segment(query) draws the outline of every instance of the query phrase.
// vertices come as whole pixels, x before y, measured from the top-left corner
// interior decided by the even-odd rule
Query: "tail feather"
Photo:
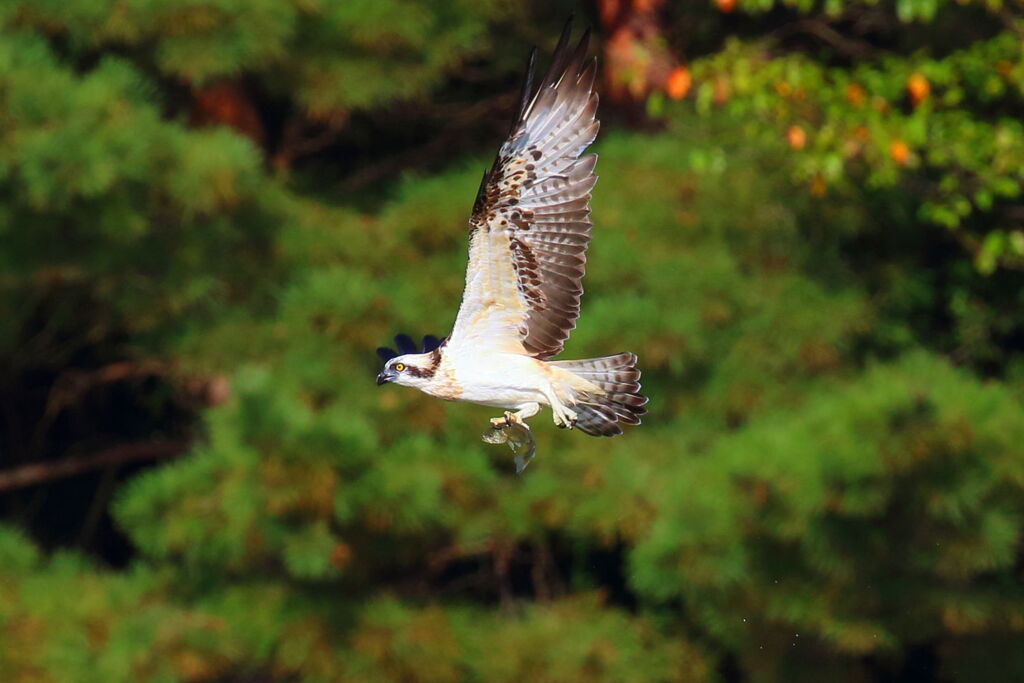
[[[622,429],[618,425],[617,416],[608,407],[600,405],[578,404],[576,408],[577,416],[576,428],[587,434],[595,436],[615,436],[622,433]]]
[[[577,416],[576,427],[585,433],[596,436],[613,436],[623,433],[619,424],[638,425],[646,411],[643,407],[649,399],[639,393],[641,372],[636,367],[637,355],[626,352],[606,357],[573,361],[554,361],[550,364],[566,369],[593,385],[596,389],[578,394],[575,409]]]

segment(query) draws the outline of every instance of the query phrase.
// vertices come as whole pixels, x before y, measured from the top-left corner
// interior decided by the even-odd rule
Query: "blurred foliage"
[[[3,558],[0,611],[5,633],[0,669],[6,681],[79,681],[276,679],[343,680],[620,681],[637,676],[658,681],[682,674],[693,679],[703,678],[708,670],[698,654],[683,643],[660,637],[648,620],[607,609],[598,595],[580,595],[503,614],[462,604],[442,607],[407,605],[386,594],[349,609],[335,609],[345,601],[342,591],[286,590],[280,585],[261,579],[220,586],[192,599],[184,598],[172,572],[139,566],[124,575],[104,572],[78,558],[62,554],[43,561],[28,541],[7,528],[0,530],[0,552]],[[573,632],[571,642],[562,642],[566,630]],[[345,639],[337,637],[344,623]],[[324,605],[327,596],[336,606]]]
[[[40,2],[5,2],[4,22],[13,29],[34,31],[59,41],[67,57],[87,61],[109,50],[125,54],[157,76],[196,85],[245,73],[259,78],[273,93],[289,97],[312,115],[322,115],[339,108],[363,108],[428,92],[481,38],[483,20],[498,13],[488,3],[447,0],[425,3],[406,0],[362,0],[344,3],[263,1],[246,3],[223,0],[196,2],[118,2],[98,0],[56,0]]]
[[[646,102],[648,132],[608,127],[595,147],[601,156],[584,312],[564,356],[587,357],[628,349],[640,354],[651,411],[643,426],[616,440],[589,439],[536,420],[538,459],[518,478],[507,450],[479,443],[490,410],[372,385],[375,347],[397,332],[445,334],[463,287],[466,215],[505,119],[487,144],[405,148],[409,118],[432,98],[465,107],[506,88],[528,42],[553,43],[564,12],[466,2],[75,2],[4,3],[0,12],[0,379],[0,679],[7,681],[624,681],[1013,680],[1024,676],[1017,646],[1024,629],[1024,433],[1019,204],[1022,165],[1020,8],[980,3],[746,2],[662,8],[666,41],[692,26],[688,64]],[[20,488],[8,486],[7,468],[55,466],[96,450],[174,438],[190,445],[183,458]],[[348,164],[350,129],[370,134],[383,155],[404,161],[368,190],[344,194],[327,168]],[[339,138],[281,156],[290,134],[328,121]]]
[[[916,219],[950,230],[973,256],[978,269],[989,274],[999,266],[1024,267],[1024,204],[1020,203],[1024,178],[1024,39],[1024,17],[1017,3],[932,0],[898,0],[894,3],[824,1],[739,0],[738,8],[760,14],[778,5],[796,8],[806,17],[752,40],[726,39],[721,49],[691,65],[696,108],[714,116],[723,109],[747,122],[744,131],[752,142],[784,137],[795,153],[794,178],[820,197],[836,186],[896,187],[916,197]],[[813,51],[787,49],[786,41],[803,34],[824,44]],[[907,24],[904,36],[898,37],[898,21]],[[923,30],[917,27],[927,21],[934,25]]]

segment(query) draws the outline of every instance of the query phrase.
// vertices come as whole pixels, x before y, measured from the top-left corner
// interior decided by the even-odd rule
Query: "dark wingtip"
[[[589,42],[592,34],[592,28],[588,26],[583,32],[580,39],[578,46],[584,48],[589,46]]]
[[[380,359],[385,363],[399,355],[395,350],[385,347],[378,347],[376,351]]]
[[[417,353],[418,349],[416,344],[411,337],[405,334],[399,334],[394,339],[395,343],[401,355]]]
[[[440,340],[436,337],[432,335],[427,335],[422,338],[421,351],[423,353],[427,353],[436,350],[440,344]]]
[[[559,48],[563,47],[567,44],[572,33],[572,29],[575,18],[575,14],[571,12],[565,23],[558,43]]]
[[[591,28],[587,27],[583,33],[578,44],[577,51],[581,66],[585,61],[585,57],[588,51],[591,34]]]
[[[517,125],[521,122],[533,97],[535,67],[538,49],[533,47],[529,55],[526,75],[521,91],[519,108],[516,116],[513,121],[513,132]]]
[[[545,85],[552,85],[552,76],[556,78],[564,70],[568,57],[567,53],[572,31],[573,19],[571,15],[565,25],[559,39],[553,54],[553,58],[545,81]]]
[[[584,31],[580,40],[575,48],[570,48],[570,42],[574,17],[570,16],[566,23],[553,54],[551,63],[538,89],[538,93],[545,88],[554,88],[568,72],[570,78],[578,77],[584,68],[591,32],[589,28]],[[571,69],[574,73],[569,73]]]
[[[490,175],[490,171],[486,170],[483,175],[474,203],[473,212],[473,216],[479,215],[482,211],[486,203],[486,190]],[[513,122],[513,132],[518,122]]]
[[[565,75],[571,78],[577,78],[582,75],[588,64],[587,54],[589,49],[589,42],[591,34],[591,30],[588,26],[583,33],[574,51],[567,61],[564,67],[564,71]]]
[[[517,130],[523,123],[534,103],[546,87],[553,87],[574,64],[576,73],[571,75],[578,78],[586,68],[586,57],[591,31],[589,26],[584,32],[575,50],[569,48],[575,15],[570,13],[552,55],[552,61],[539,84],[535,86],[535,68],[538,51],[536,47],[532,48],[528,61],[526,75],[522,88],[517,112],[513,119],[508,136],[512,138]],[[474,216],[482,205],[485,187],[489,180],[489,174],[485,172],[474,206]]]

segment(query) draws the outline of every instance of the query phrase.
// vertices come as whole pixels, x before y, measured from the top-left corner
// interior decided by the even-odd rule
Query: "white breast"
[[[447,357],[450,364],[452,376],[463,392],[459,400],[506,408],[514,408],[528,402],[538,402],[546,405],[541,388],[547,386],[548,378],[542,362],[525,355],[489,352],[483,353],[462,350]]]

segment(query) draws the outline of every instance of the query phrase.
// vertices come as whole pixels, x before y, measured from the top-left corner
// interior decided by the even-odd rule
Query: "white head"
[[[393,383],[414,388],[422,388],[428,384],[433,377],[440,361],[440,352],[436,350],[426,353],[400,355],[387,361],[377,377],[377,384]]]

